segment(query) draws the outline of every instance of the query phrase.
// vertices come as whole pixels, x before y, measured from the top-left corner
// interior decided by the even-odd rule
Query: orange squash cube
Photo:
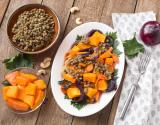
[[[25,95],[24,99],[22,100],[31,107],[33,107],[34,103],[35,99],[34,101],[34,96],[29,95]]]
[[[113,65],[113,58],[106,58],[105,63],[105,64],[109,65]]]
[[[112,56],[112,55],[110,51],[107,51],[105,52],[99,56],[99,58],[104,59]]]
[[[63,74],[63,78],[66,80],[71,81],[69,82],[75,83],[76,81],[75,77],[74,79],[70,74]]]
[[[97,45],[101,42],[104,42],[106,38],[106,36],[105,35],[101,33],[96,31],[89,39],[90,45],[97,46],[99,46]]]
[[[26,96],[27,95],[31,95],[34,96],[36,92],[37,86],[34,84],[30,83],[26,86],[25,91]]]
[[[96,94],[97,93],[97,89],[91,88],[87,88],[87,93],[86,94],[89,98],[93,98]]]
[[[3,99],[6,100],[7,100],[8,96],[7,98],[6,94],[9,88],[9,86],[5,86],[5,88],[4,86],[2,91],[3,95]]]
[[[44,80],[37,80],[33,82],[35,83],[34,84],[38,87],[36,88],[43,90],[44,88],[45,90],[47,86]]]
[[[17,99],[18,95],[18,87],[16,86],[9,86],[8,91],[7,89],[6,96],[8,97]]]
[[[70,99],[77,97],[79,97],[81,94],[79,88],[75,87],[71,87],[73,88],[68,88],[67,90],[67,94]]]
[[[20,76],[17,76],[16,79],[16,83],[21,86],[26,86],[29,82],[29,80],[24,77]]]
[[[97,84],[97,89],[103,91],[104,91],[108,88],[108,84],[107,84],[106,80],[99,80]]]
[[[35,81],[36,79],[37,81],[37,76],[32,74],[29,74],[20,72],[20,76],[21,76],[27,79],[31,82]]]
[[[19,89],[18,96],[18,98],[17,99],[21,100],[22,102],[25,96],[25,89],[21,87],[17,89]]]
[[[10,73],[9,73],[5,76],[5,80],[7,80],[10,84],[14,86],[17,85],[16,80],[15,80],[18,75],[19,77],[19,71],[15,71]]]
[[[83,74],[83,78],[86,82],[87,81],[95,83],[96,81],[97,75],[93,73],[85,73]]]
[[[41,103],[44,98],[44,91],[43,91],[39,89],[37,89],[35,97],[35,102],[33,107],[30,107],[34,109],[35,108]]]
[[[28,105],[25,103],[21,101],[15,99],[9,98],[8,97],[7,104],[8,106],[13,109],[19,111],[28,111],[29,109],[29,105]]]

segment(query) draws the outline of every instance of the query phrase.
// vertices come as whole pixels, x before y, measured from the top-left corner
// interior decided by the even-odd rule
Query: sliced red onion
[[[117,89],[116,80],[115,79],[111,79],[110,81],[109,79],[107,92],[109,92]]]
[[[79,102],[81,102],[84,98],[85,96],[84,91],[81,85],[80,86],[80,82],[79,80],[76,84],[76,85],[80,90],[81,94],[80,97],[75,100],[74,101],[78,103]]]
[[[94,33],[94,32],[98,31],[98,32],[103,34],[100,30],[94,29],[90,31],[87,35],[87,37],[91,37]]]

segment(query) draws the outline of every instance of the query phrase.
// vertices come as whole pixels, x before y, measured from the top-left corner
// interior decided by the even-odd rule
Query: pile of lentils
[[[51,43],[53,37],[54,29],[54,22],[53,17],[49,15],[42,9],[33,9],[29,11],[25,11],[20,15],[19,15],[18,19],[15,25],[13,26],[12,31],[14,35],[13,36],[12,40],[16,46],[20,49],[24,50],[25,51],[33,52],[41,49],[44,48]]]

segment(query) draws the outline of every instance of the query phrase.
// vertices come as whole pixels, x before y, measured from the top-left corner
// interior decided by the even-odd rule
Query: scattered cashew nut
[[[46,57],[43,62],[44,63],[52,61],[51,60],[51,58],[50,57]]]
[[[70,10],[70,11],[72,14],[79,11],[81,10],[77,7],[72,7]]]
[[[81,18],[76,18],[76,24],[78,25],[82,24]]]
[[[38,76],[42,75],[46,75],[46,71],[43,69],[39,69],[41,70],[38,70],[37,74]]]
[[[40,67],[44,69],[49,67],[51,63],[51,58],[47,57],[43,60],[44,61],[40,63]]]

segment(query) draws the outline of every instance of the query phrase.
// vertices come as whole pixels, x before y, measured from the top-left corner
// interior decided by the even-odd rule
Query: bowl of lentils
[[[19,8],[15,11],[13,13],[10,17],[8,21],[7,29],[7,33],[9,38],[9,40],[12,46],[14,47],[19,51],[23,53],[32,54],[37,54],[45,51],[52,47],[54,45],[58,38],[60,33],[60,25],[59,20],[56,14],[53,10],[48,7],[44,5],[38,4],[27,4],[29,5],[25,5]]]

